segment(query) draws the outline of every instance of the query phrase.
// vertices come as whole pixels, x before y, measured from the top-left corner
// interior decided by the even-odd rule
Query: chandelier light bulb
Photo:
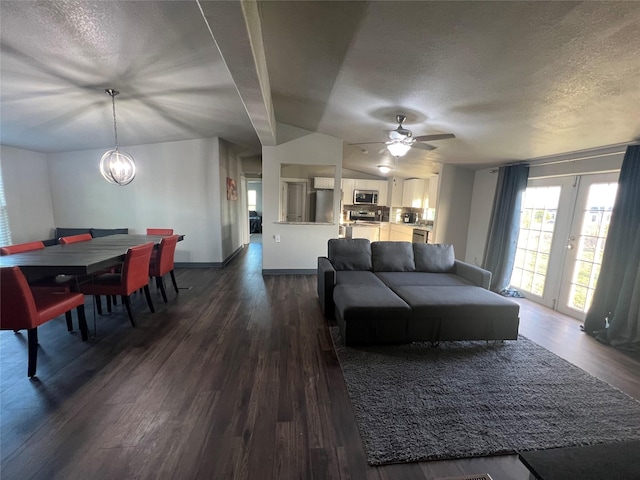
[[[100,161],[100,171],[105,180],[115,185],[123,186],[129,184],[135,178],[136,170],[136,165],[131,155],[118,149],[117,128],[115,106],[115,96],[119,94],[118,90],[110,89],[104,91],[111,96],[112,100],[113,117],[114,121],[114,130],[115,148],[108,151],[103,155]]]
[[[393,167],[391,167],[387,165],[378,165],[378,167],[379,171],[383,174],[386,174],[390,172],[392,168]]]
[[[387,144],[387,148],[391,155],[395,157],[399,157],[403,156],[410,150],[411,146],[402,142],[403,141],[397,141],[399,142],[394,142]]]

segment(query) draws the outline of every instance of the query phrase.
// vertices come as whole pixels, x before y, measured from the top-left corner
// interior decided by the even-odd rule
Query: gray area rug
[[[524,337],[493,346],[480,342],[443,342],[437,349],[428,344],[416,344],[397,346],[345,347],[336,327],[331,327],[331,334],[356,417],[368,461],[371,465],[504,454],[534,450],[595,444],[640,439],[640,402],[580,369]]]

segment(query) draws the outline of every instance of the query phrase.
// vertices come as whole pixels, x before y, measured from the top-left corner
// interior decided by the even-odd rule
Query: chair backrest
[[[38,314],[34,298],[26,279],[18,266],[6,267],[0,269],[0,329],[5,330],[13,330],[33,328],[38,325]]]
[[[173,236],[166,237],[161,240],[157,253],[154,260],[154,264],[150,265],[149,272],[150,276],[162,276],[174,269],[174,255],[178,239],[178,235],[171,235]]]
[[[31,242],[13,245],[0,248],[0,255],[4,256],[24,252],[42,249],[46,248],[42,241],[35,241]]]
[[[147,231],[147,235],[157,235],[166,236],[173,235],[173,229],[159,228],[147,228],[146,233]]]
[[[154,247],[154,242],[149,242],[142,245],[129,248],[125,257],[121,275],[123,286],[127,292],[129,294],[149,284],[149,267],[151,255]]]
[[[59,240],[60,244],[64,245],[69,244],[88,241],[92,240],[92,237],[90,233],[84,233],[86,234],[81,234],[70,236],[65,237],[61,237]]]

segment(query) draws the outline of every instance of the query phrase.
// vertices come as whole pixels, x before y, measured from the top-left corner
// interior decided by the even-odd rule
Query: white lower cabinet
[[[356,225],[347,227],[347,229],[351,229],[351,238],[364,238],[368,239],[372,242],[380,240],[380,227],[376,225],[377,226],[363,226]]]
[[[390,234],[389,241],[401,241],[412,242],[413,230],[414,226],[409,226],[398,224],[390,224]]]

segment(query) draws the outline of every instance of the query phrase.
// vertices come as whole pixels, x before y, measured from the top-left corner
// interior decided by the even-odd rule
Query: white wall
[[[341,180],[343,140],[321,134],[313,133],[287,142],[274,147],[263,147],[263,272],[270,273],[292,270],[315,270],[317,266],[317,257],[327,255],[327,243],[330,238],[338,238],[338,222],[332,225],[310,224],[288,224],[278,223],[280,183],[280,166],[284,163],[293,163],[309,165],[330,165],[335,166],[337,185]],[[334,219],[339,219],[340,195],[334,195]],[[276,235],[280,235],[281,243],[276,243],[274,239]]]
[[[476,171],[474,181],[470,212],[467,239],[467,246],[464,261],[480,266],[483,260],[485,246],[489,225],[491,213],[498,175],[490,169]]]
[[[13,244],[52,238],[55,226],[49,177],[49,172],[46,154],[29,151],[6,146],[0,146],[0,157],[6,201]]]
[[[238,233],[233,231],[233,222],[240,202],[226,202],[226,175],[234,175],[239,184],[239,160],[231,153],[228,143],[215,138],[133,146],[122,148],[135,158],[138,173],[131,184],[121,187],[110,184],[101,177],[98,168],[99,160],[104,151],[98,150],[52,154],[49,158],[53,212],[56,227],[129,228],[131,233],[144,233],[147,227],[172,227],[176,233],[185,234],[185,240],[179,243],[176,252],[176,262],[221,263],[235,250],[241,246]]]
[[[448,165],[442,165],[439,177],[438,198],[435,229],[435,243],[453,244],[456,257],[460,259],[464,258],[467,246],[467,239],[469,227],[469,220],[474,178],[474,171],[465,168]],[[436,181],[433,177],[429,181]]]

